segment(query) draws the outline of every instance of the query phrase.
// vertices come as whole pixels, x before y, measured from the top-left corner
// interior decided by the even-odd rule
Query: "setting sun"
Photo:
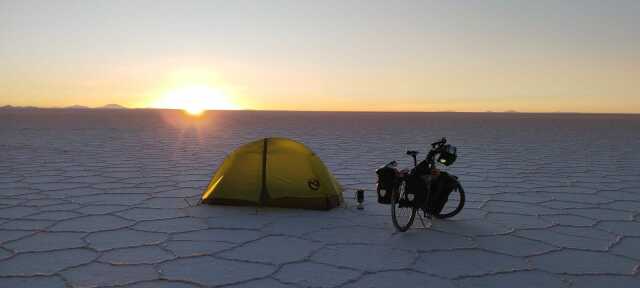
[[[235,110],[240,108],[239,106],[232,102],[224,92],[205,85],[194,85],[177,88],[166,93],[152,105],[156,108],[180,109],[192,115],[199,115],[208,110]]]

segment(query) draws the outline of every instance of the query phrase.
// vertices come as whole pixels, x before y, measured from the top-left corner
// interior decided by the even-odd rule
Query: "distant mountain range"
[[[128,109],[127,107],[117,104],[107,104],[107,105],[96,107],[91,107],[80,105],[73,105],[65,107],[57,108],[53,108],[56,109]],[[42,109],[41,107],[27,106],[18,106],[6,105],[4,106],[0,106],[0,109]]]
[[[121,105],[117,104],[108,104],[100,107],[96,107],[99,109],[126,109],[128,108]]]
[[[77,105],[74,105],[70,106],[64,107],[64,109],[91,109],[91,108],[87,106]]]
[[[70,109],[127,109],[127,108],[121,105],[117,104],[109,104],[102,106],[93,108],[86,106],[78,105],[74,105],[66,107],[63,108]]]
[[[506,110],[502,112],[496,111],[488,110],[483,112],[488,113],[520,113],[519,111],[515,110]],[[546,112],[542,112],[540,113],[544,113]]]

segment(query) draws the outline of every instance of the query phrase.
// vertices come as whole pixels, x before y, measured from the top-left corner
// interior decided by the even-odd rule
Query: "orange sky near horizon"
[[[640,11],[640,2],[622,1],[612,5],[598,1],[515,1],[508,3],[497,1],[442,2],[420,1],[389,2],[385,1],[279,1],[269,5],[260,1],[171,1],[100,2],[78,1],[0,1],[0,101],[0,105],[58,107],[75,105],[96,106],[115,103],[133,108],[154,107],[185,109],[233,109],[331,111],[483,111],[640,113]]]

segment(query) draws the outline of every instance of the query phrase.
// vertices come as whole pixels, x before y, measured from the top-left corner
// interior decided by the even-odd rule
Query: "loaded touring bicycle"
[[[414,168],[398,170],[396,160],[383,166],[376,171],[378,178],[377,190],[379,203],[390,204],[392,221],[397,230],[403,232],[408,230],[414,222],[417,210],[421,208],[426,218],[448,218],[457,215],[463,208],[465,201],[465,193],[457,177],[441,170],[436,167],[436,163],[448,166],[454,163],[457,158],[457,148],[448,144],[446,138],[431,144],[431,149],[424,160],[417,162],[418,151],[409,151],[405,153],[414,159]]]

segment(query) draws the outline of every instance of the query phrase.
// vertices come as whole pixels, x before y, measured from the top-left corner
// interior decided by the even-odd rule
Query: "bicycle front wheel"
[[[412,196],[406,191],[407,185],[405,180],[401,180],[400,184],[392,191],[391,204],[391,211],[392,221],[394,225],[398,231],[403,232],[407,231],[415,220],[416,210],[415,205],[413,205],[413,201]]]

